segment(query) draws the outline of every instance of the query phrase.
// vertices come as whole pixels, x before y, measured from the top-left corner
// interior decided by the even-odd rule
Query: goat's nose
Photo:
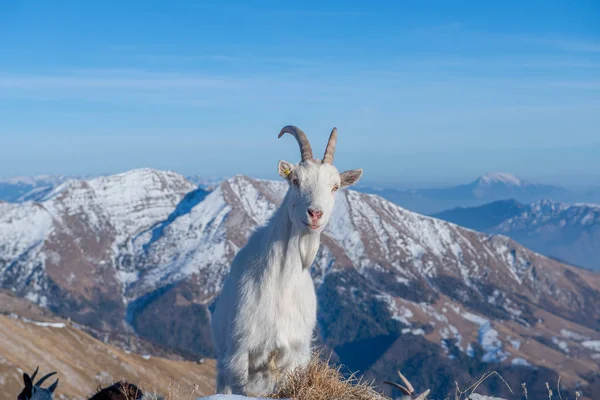
[[[308,213],[310,217],[314,220],[318,220],[322,218],[323,212],[319,210],[312,209],[308,209]]]

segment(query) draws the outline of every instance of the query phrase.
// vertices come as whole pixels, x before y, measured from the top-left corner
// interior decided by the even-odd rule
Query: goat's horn
[[[45,381],[48,378],[56,374],[56,372],[53,372],[46,375],[39,379],[37,383],[35,383],[35,386],[41,386]]]
[[[414,394],[414,388],[404,375],[399,371],[397,371],[399,376],[403,382],[410,391],[411,394]]]
[[[39,370],[39,366],[38,366],[31,377],[30,377],[32,382],[33,382]]]
[[[54,393],[55,389],[56,390],[59,380],[60,379],[56,379],[56,381],[47,389],[52,393]]]
[[[334,127],[331,132],[327,146],[325,152],[323,160],[323,163],[326,163],[333,164],[334,157],[337,140],[337,128]]]
[[[387,384],[396,388],[410,396],[412,393],[405,387],[399,384],[394,382],[385,381],[382,383]]]
[[[295,126],[289,125],[284,127],[283,127],[279,134],[278,138],[282,137],[284,133],[289,133],[293,135],[296,139],[300,147],[302,161],[313,160],[313,155],[311,146],[304,132],[300,129]]]

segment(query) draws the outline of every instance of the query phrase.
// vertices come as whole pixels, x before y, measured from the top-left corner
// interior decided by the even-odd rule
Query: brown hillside
[[[178,361],[155,357],[147,359],[139,355],[129,353],[101,342],[61,320],[52,319],[53,326],[40,326],[39,322],[24,320],[15,316],[0,315],[0,400],[14,400],[22,387],[21,371],[33,371],[38,364],[42,372],[58,371],[60,382],[56,393],[59,399],[86,399],[98,385],[105,385],[117,380],[124,379],[137,384],[144,388],[151,388],[160,393],[168,394],[170,382],[177,385],[182,393],[190,394],[198,384],[194,397],[213,393],[214,387],[215,368],[214,361],[210,360],[201,365],[191,362]],[[29,310],[31,314],[35,314],[35,310]]]

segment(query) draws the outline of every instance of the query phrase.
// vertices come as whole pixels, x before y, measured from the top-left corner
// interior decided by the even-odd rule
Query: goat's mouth
[[[321,228],[321,225],[313,224],[311,224],[304,222],[303,221],[304,225],[305,225],[312,230],[317,230]]]

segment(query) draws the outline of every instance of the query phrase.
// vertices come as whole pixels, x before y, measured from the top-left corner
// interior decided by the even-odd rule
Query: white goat
[[[212,317],[212,333],[218,360],[217,392],[225,394],[267,393],[273,390],[278,379],[292,369],[306,364],[310,358],[312,337],[316,323],[317,301],[310,270],[320,244],[320,234],[325,228],[333,210],[336,190],[354,184],[362,175],[361,169],[341,173],[332,165],[337,137],[337,129],[332,130],[323,160],[313,160],[312,149],[303,131],[294,126],[286,126],[280,131],[279,138],[285,133],[291,133],[299,143],[302,160],[297,166],[281,160],[278,166],[279,174],[289,182],[289,189],[281,205],[267,225],[254,232],[246,245],[235,258]]]

